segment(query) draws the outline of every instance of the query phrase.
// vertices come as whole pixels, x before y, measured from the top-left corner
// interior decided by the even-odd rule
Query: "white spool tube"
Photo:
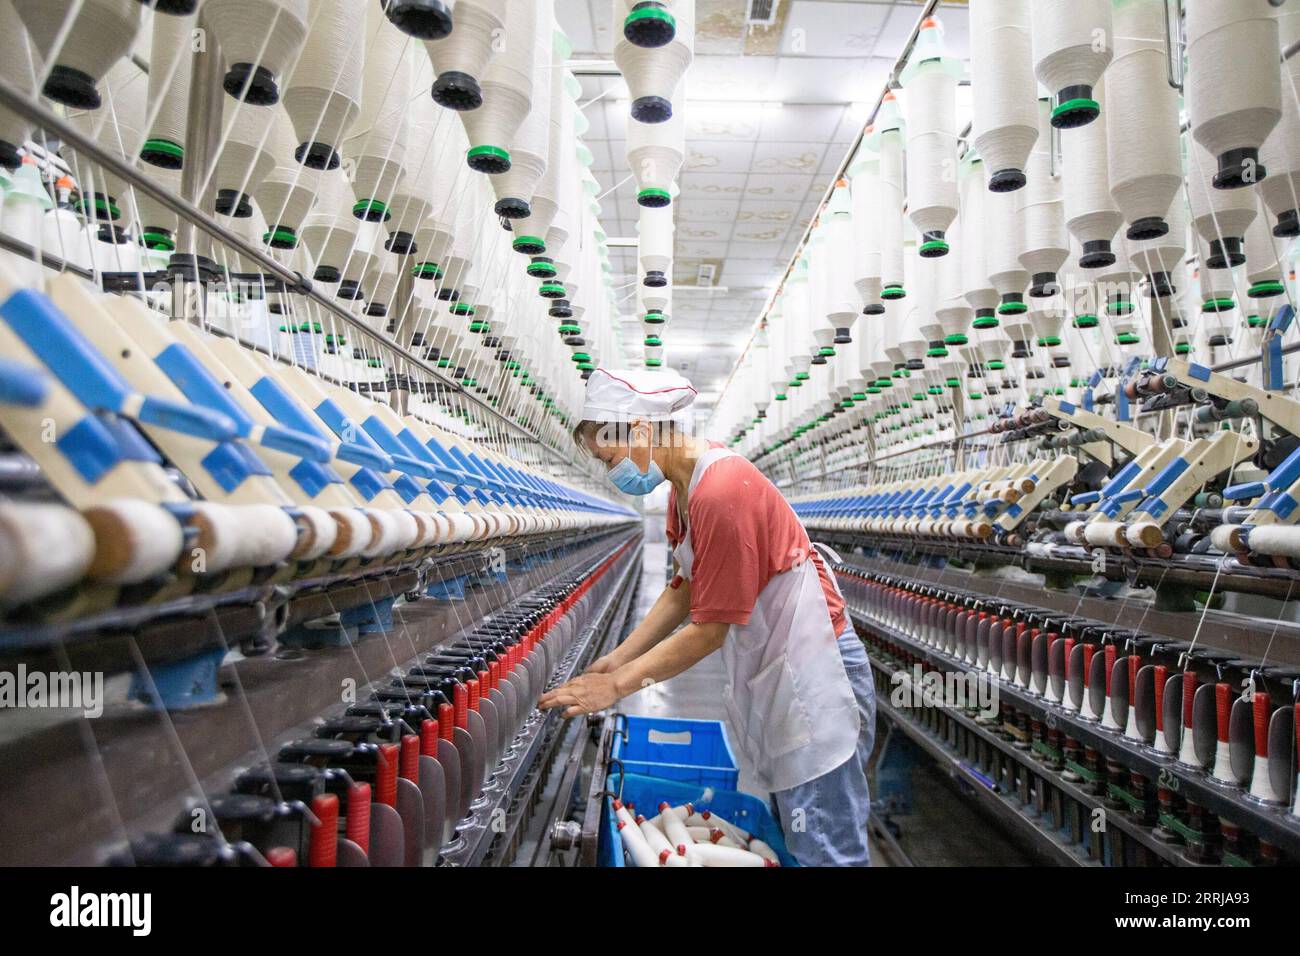
[[[695,841],[690,834],[684,821],[685,815],[680,808],[670,808],[662,803],[659,808],[659,824],[662,828],[670,844],[675,847],[679,855],[684,855],[690,863],[694,858]]]
[[[985,207],[986,189],[984,163],[972,149],[963,158],[958,171],[959,194],[964,225],[965,245],[961,259],[961,279],[963,292],[967,302],[975,311],[973,327],[977,329],[995,328],[998,324],[996,308],[999,303],[999,294],[988,280],[987,253],[989,223]]]
[[[699,844],[691,851],[704,867],[773,867],[777,864],[749,850],[712,844]]]
[[[921,237],[920,254],[924,257],[942,257],[950,249],[944,235],[957,214],[958,192],[956,171],[957,157],[956,89],[962,70],[960,62],[942,55],[939,23],[931,18],[923,25],[917,48],[902,75],[902,84],[907,120],[907,140],[906,153],[909,217]]]
[[[670,208],[641,207],[637,224],[638,238],[638,263],[641,275],[640,280],[651,288],[661,287],[671,281],[671,269],[673,258],[673,238],[674,234],[673,215]]]
[[[285,84],[283,99],[297,138],[293,156],[302,164],[318,170],[334,169],[340,165],[342,143],[361,111],[363,61],[366,56],[367,31],[360,27],[372,5],[356,0],[322,0],[313,6],[309,30],[300,56]]]
[[[1065,225],[1064,202],[1060,177],[1052,173],[1051,132],[1049,123],[1050,103],[1041,98],[1037,104],[1039,120],[1039,134],[1026,166],[1029,181],[1027,187],[1017,194],[1017,217],[1023,230],[1018,260],[1030,277],[1030,297],[1050,296],[1059,286],[1057,273],[1068,255],[1068,235]]]
[[[636,46],[625,38],[622,28],[628,10],[626,3],[613,3],[613,31],[617,39],[614,46],[613,58],[629,89],[631,119],[643,123],[654,124],[666,122],[675,113],[673,95],[693,58],[695,6],[695,0],[677,0],[671,9],[676,22],[675,36],[666,45],[650,48]]]
[[[433,100],[449,110],[463,111],[477,109],[484,103],[480,83],[493,52],[493,38],[500,36],[505,26],[506,0],[458,0],[454,10],[454,28],[448,36],[424,43],[437,76],[432,88]]]
[[[1092,123],[1104,107],[1094,91],[1112,58],[1111,0],[1034,0],[1030,5],[1035,77],[1052,95],[1051,126],[1062,129],[1075,129]]]
[[[1109,101],[1103,118],[1107,124],[1107,160],[1111,194],[1127,222],[1126,237],[1133,240],[1156,238],[1170,229],[1163,216],[1184,181],[1179,138],[1179,106],[1177,92],[1168,85],[1164,19],[1166,6],[1165,0],[1129,0],[1113,7],[1114,57],[1105,75]]]
[[[1300,234],[1300,142],[1300,55],[1293,55],[1281,65],[1281,118],[1261,148],[1258,158],[1269,174],[1258,184],[1264,203],[1273,221],[1269,223],[1278,238],[1293,238]],[[1300,7],[1287,5],[1276,13],[1278,21],[1279,43],[1283,51],[1292,48],[1300,39]]]
[[[901,130],[896,127],[888,129],[880,129],[874,144],[880,157],[879,224],[881,263],[882,299],[902,299],[907,293],[905,283],[903,245],[903,142]],[[892,99],[892,94],[885,93],[886,100]]]
[[[389,23],[381,8],[370,5],[367,15],[367,58],[363,75],[362,109],[352,133],[343,143],[344,157],[349,166],[357,201],[352,213],[358,218],[371,222],[389,222],[392,217],[390,206],[405,169],[407,134],[407,107],[410,82],[409,58],[406,54],[406,37]]]
[[[141,5],[135,0],[12,0],[13,9],[22,20],[49,73],[42,91],[48,98],[73,109],[97,110],[103,102],[97,84],[117,62],[129,53],[141,24]],[[51,53],[57,54],[51,63]]]
[[[996,290],[1001,300],[996,313],[1005,321],[1023,315],[1027,309],[1023,298],[1031,277],[1020,261],[1019,253],[1023,244],[1023,223],[1018,214],[1019,197],[994,191],[984,197],[983,207],[985,227],[986,263],[989,284]]]
[[[685,856],[678,853],[658,826],[647,820],[639,818],[637,824],[648,845],[657,858],[660,866],[669,867],[686,867],[688,863]]]
[[[1282,90],[1279,57],[1272,55],[1279,47],[1275,5],[1267,0],[1238,0],[1232,3],[1217,3],[1212,0],[1186,0],[1186,19],[1188,68],[1185,83],[1187,111],[1193,137],[1215,158],[1214,188],[1235,189],[1251,186],[1266,179],[1267,170],[1259,162],[1259,150],[1281,117]]]
[[[1247,229],[1257,215],[1255,191],[1244,189],[1218,189],[1212,184],[1217,168],[1216,160],[1201,144],[1188,138],[1187,190],[1193,227],[1208,246],[1207,255],[1203,261],[1212,269],[1229,269],[1240,265],[1245,261],[1244,238]]]
[[[864,315],[875,316],[883,314],[884,308],[880,300],[882,283],[881,274],[881,251],[880,240],[876,226],[879,204],[879,158],[864,139],[853,162],[848,169],[851,185],[854,261],[854,282],[862,302]]]
[[[308,15],[307,0],[207,0],[203,8],[204,22],[213,32],[219,44],[227,70],[222,86],[230,96],[255,106],[270,106],[278,102],[284,72],[294,61],[306,38]]]
[[[152,20],[148,90],[148,109],[153,118],[140,154],[144,162],[169,170],[179,170],[183,163],[188,101],[191,84],[196,20],[195,15],[171,16],[155,14]],[[169,186],[169,192],[179,193],[177,186]]]
[[[835,189],[824,213],[825,244],[823,250],[825,273],[823,308],[826,321],[832,331],[834,344],[845,345],[849,344],[862,307],[854,281],[853,228],[850,212],[851,200],[847,187],[842,186]]]
[[[970,33],[974,131],[973,144],[986,164],[989,189],[994,192],[1013,191],[1026,185],[1024,167],[1037,136],[1036,91],[1031,48],[1029,0],[971,0]]]
[[[629,860],[637,867],[653,868],[660,866],[660,861],[626,807],[616,799],[613,804],[616,817],[618,831]]]
[[[661,207],[670,204],[673,187],[684,160],[685,152],[684,116],[679,110],[674,117],[662,123],[648,124],[632,120],[628,122],[626,159],[637,184],[637,203],[642,206]]]
[[[80,580],[95,558],[96,540],[90,524],[76,511],[61,504],[10,501],[0,503],[0,606],[15,606],[51,594]]]
[[[1107,125],[1103,122],[1090,122],[1061,137],[1063,193],[1066,227],[1080,245],[1079,266],[1087,271],[1113,265],[1115,259],[1112,242],[1123,221],[1123,216],[1110,193],[1107,154]],[[1093,87],[1093,99],[1104,111],[1106,100],[1103,81],[1097,80]]]
[[[532,83],[531,104],[511,142],[509,149],[511,164],[509,170],[493,177],[492,184],[497,197],[493,210],[499,215],[509,219],[519,219],[529,215],[533,197],[546,170],[550,131],[551,95],[551,80],[557,64],[563,64],[572,51],[566,36],[554,28],[554,12],[551,0],[544,0],[539,11],[532,65]]]
[[[461,115],[470,144],[466,158],[470,168],[482,173],[495,175],[506,172],[513,165],[509,148],[534,99],[533,78],[538,49],[539,3],[535,0],[506,0],[505,31],[493,39],[494,51],[481,82],[482,106]],[[545,97],[548,87],[537,91],[538,98]]]

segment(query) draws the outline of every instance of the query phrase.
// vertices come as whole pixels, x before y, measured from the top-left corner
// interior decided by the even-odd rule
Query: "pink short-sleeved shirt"
[[[687,522],[693,555],[691,590],[691,620],[695,623],[747,624],[760,593],[772,578],[810,556],[817,568],[834,633],[838,635],[845,626],[845,607],[819,554],[812,548],[805,530],[777,488],[748,460],[738,455],[717,460],[705,471],[688,500]],[[670,545],[675,548],[682,541],[682,525],[674,489],[669,496],[666,532]]]

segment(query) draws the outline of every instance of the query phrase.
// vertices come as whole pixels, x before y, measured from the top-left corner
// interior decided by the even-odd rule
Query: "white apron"
[[[728,680],[723,695],[727,716],[739,736],[738,742],[766,790],[776,792],[804,784],[838,767],[855,752],[860,730],[859,710],[840,655],[816,565],[809,554],[789,570],[773,577],[760,593],[747,625],[730,625],[721,653]],[[691,580],[694,557],[688,528],[684,521],[682,541],[673,551],[682,578]],[[687,494],[693,493],[704,472],[714,463],[735,453],[718,447],[701,456],[694,470]],[[689,502],[680,511],[689,515]]]

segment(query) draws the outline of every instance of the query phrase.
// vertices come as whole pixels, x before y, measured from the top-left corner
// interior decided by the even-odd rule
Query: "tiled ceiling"
[[[679,180],[681,194],[674,205],[676,226],[674,285],[694,286],[702,263],[716,266],[715,284],[727,292],[675,290],[670,323],[664,334],[666,363],[688,377],[701,392],[700,404],[711,404],[749,338],[753,325],[885,82],[919,15],[919,3],[899,0],[778,0],[775,24],[769,28],[746,26],[746,0],[696,0],[695,60],[686,78],[686,157]],[[584,138],[595,156],[593,171],[602,188],[602,225],[610,237],[635,237],[638,208],[625,157],[627,91],[620,77],[581,76],[584,110],[591,127]],[[574,43],[573,60],[610,60],[614,41],[610,0],[557,0],[557,19]],[[628,363],[640,364],[642,331],[635,310],[636,249],[610,249],[622,302]],[[968,45],[965,3],[944,3],[940,8],[950,52],[965,59]]]

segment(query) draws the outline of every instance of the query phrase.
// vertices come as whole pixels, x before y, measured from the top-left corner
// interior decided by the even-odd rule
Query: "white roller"
[[[257,106],[269,106],[279,102],[281,81],[285,70],[293,63],[307,35],[308,7],[306,0],[206,0],[203,9],[204,23],[211,28],[219,44],[227,70],[222,86],[230,96]]]
[[[1052,96],[1051,126],[1063,129],[1072,129],[1093,123],[1102,109],[1100,97],[1094,97],[1095,89],[1112,57],[1111,0],[1033,0],[1030,5],[1035,76]]]
[[[617,38],[612,55],[626,82],[631,100],[630,115],[633,120],[643,123],[655,124],[667,121],[674,113],[674,92],[693,58],[695,0],[679,0],[673,4],[672,13],[676,21],[673,39],[664,45],[651,48],[636,45],[629,41],[623,31],[624,21],[633,4],[627,0],[613,0],[613,30]]]
[[[433,99],[441,106],[458,111],[475,110],[483,104],[480,82],[494,53],[494,42],[502,35],[505,28],[506,0],[458,0],[454,8],[454,27],[447,37],[425,42],[425,46],[437,76],[432,88]]]
[[[1107,127],[1105,122],[1090,122],[1061,137],[1063,192],[1066,226],[1080,245],[1079,266],[1088,270],[1100,268],[1113,264],[1116,259],[1111,244],[1124,219],[1110,192],[1107,153]],[[1105,109],[1104,82],[1098,80],[1093,87],[1093,100]]]
[[[1227,269],[1244,263],[1244,238],[1246,230],[1257,215],[1256,191],[1249,189],[1219,189],[1212,185],[1217,166],[1214,156],[1199,143],[1189,139],[1187,167],[1187,191],[1193,225],[1197,233],[1208,245],[1205,263],[1212,269]]]
[[[880,157],[878,223],[881,262],[882,298],[886,300],[904,298],[907,293],[905,285],[903,247],[903,179],[904,171],[902,122],[894,94],[886,91],[873,130],[868,131],[873,146]]]
[[[180,16],[156,15],[152,19],[148,98],[149,110],[155,114],[139,156],[146,162],[170,170],[181,169],[183,162],[187,112],[194,56],[196,19],[194,15]]]
[[[1179,140],[1179,106],[1177,92],[1168,84],[1165,45],[1165,0],[1126,0],[1113,6],[1114,58],[1105,75],[1109,101],[1104,117],[1107,124],[1107,159],[1111,194],[1127,222],[1126,238],[1140,240],[1160,237],[1169,227],[1163,215],[1182,184],[1183,172]]]
[[[1279,58],[1272,54],[1279,48],[1275,5],[1267,0],[1235,0],[1229,4],[1210,0],[1186,0],[1186,36],[1188,65],[1185,89],[1188,116],[1193,137],[1217,160],[1212,184],[1221,190],[1247,187],[1266,179],[1267,170],[1259,163],[1259,149],[1281,118],[1281,74]]]
[[[367,33],[360,26],[374,5],[361,0],[318,0],[311,12],[310,29],[300,56],[285,84],[284,104],[297,136],[294,158],[314,169],[335,169],[340,163],[341,144],[361,112],[363,72]]]
[[[407,137],[407,106],[410,84],[409,57],[405,54],[408,38],[390,24],[378,6],[369,4],[366,16],[367,55],[363,78],[362,110],[353,132],[344,142],[344,156],[349,166],[357,203],[353,211],[357,218],[372,222],[386,222],[392,217],[389,207],[404,171]]]
[[[129,53],[141,24],[141,7],[138,0],[12,0],[13,8],[21,18],[49,73],[42,92],[53,101],[75,109],[96,110],[102,103],[97,84],[117,62]],[[51,65],[49,56],[58,46],[57,56]],[[65,24],[70,24],[70,29],[64,34]]]
[[[986,164],[989,189],[996,192],[1017,190],[1026,184],[1024,167],[1037,136],[1036,90],[1031,50],[1029,0],[971,0],[970,31],[974,136],[972,142]]]
[[[1039,134],[1026,166],[1029,181],[1027,187],[1017,194],[1017,218],[1023,231],[1018,259],[1030,277],[1030,297],[1051,296],[1058,288],[1057,273],[1069,253],[1062,187],[1059,174],[1053,176],[1049,101],[1041,98],[1038,102]]]
[[[539,50],[539,0],[507,0],[504,32],[494,39],[494,50],[481,83],[482,106],[461,115],[471,147],[465,157],[471,169],[488,174],[499,174],[511,169],[512,161],[509,148],[534,99],[533,79],[535,62],[541,54],[549,65],[550,60],[547,49]],[[538,93],[539,97],[547,94],[544,86]]]
[[[530,106],[513,138],[509,148],[510,168],[491,180],[497,199],[493,211],[507,219],[518,219],[529,215],[533,197],[547,168],[548,144],[551,127],[551,76],[571,55],[571,47],[566,36],[554,27],[553,0],[540,0],[534,42]]]
[[[63,505],[13,501],[0,503],[0,606],[15,606],[50,594],[80,581],[95,556],[95,537],[89,524],[78,512]]]
[[[1282,117],[1260,150],[1260,161],[1269,174],[1259,185],[1267,210],[1274,219],[1273,234],[1279,237],[1293,238],[1300,235],[1300,143],[1300,55],[1292,55],[1281,67],[1281,89]],[[1300,42],[1300,5],[1288,4],[1277,12],[1280,47],[1285,50]]]
[[[928,18],[922,26],[908,64],[901,76],[907,119],[907,143],[906,152],[909,217],[921,236],[920,253],[922,257],[941,257],[949,251],[944,235],[957,214],[958,192],[956,169],[957,156],[956,86],[963,72],[961,62],[945,55],[942,39],[942,28],[936,19]]]

